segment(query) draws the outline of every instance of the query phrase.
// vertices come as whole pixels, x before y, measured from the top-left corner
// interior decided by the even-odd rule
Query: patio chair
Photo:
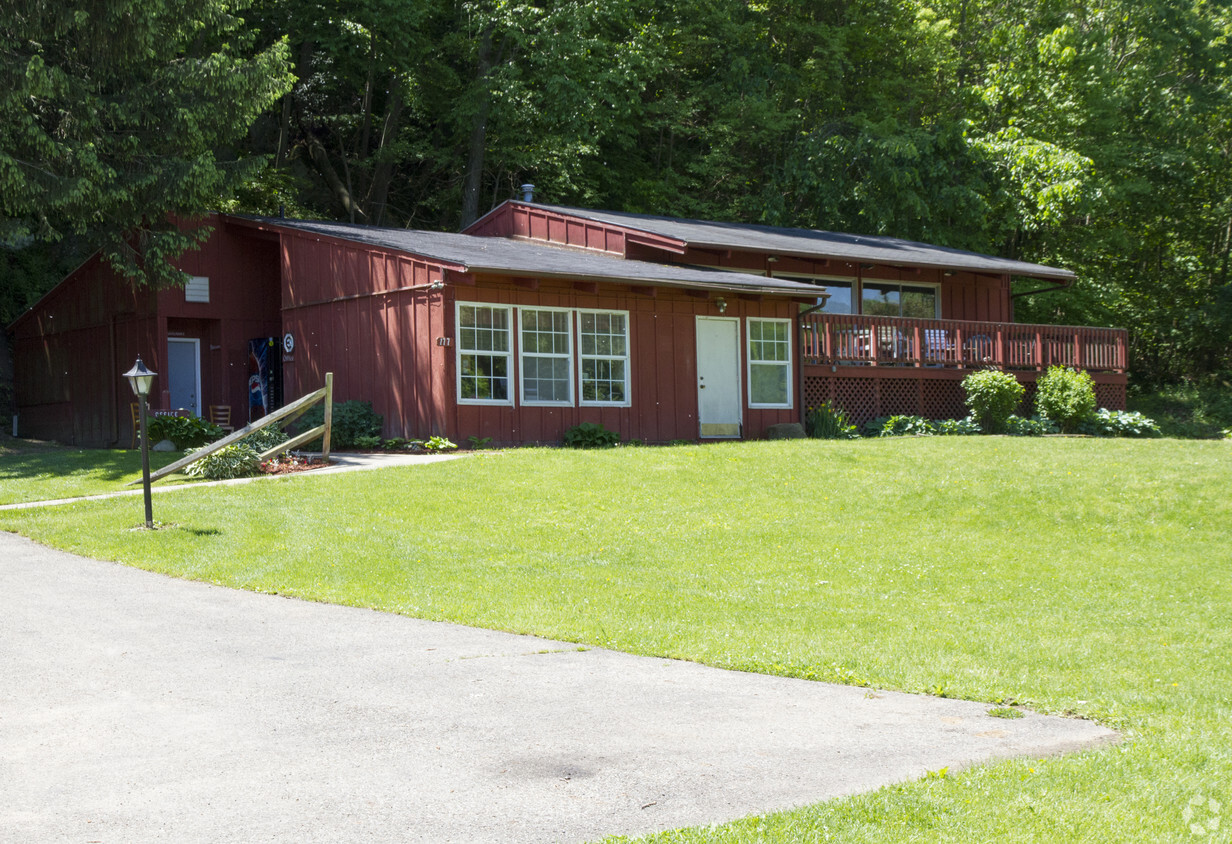
[[[210,422],[227,433],[232,433],[235,429],[231,422],[231,407],[228,405],[210,405],[209,410]]]
[[[944,329],[926,329],[923,333],[923,341],[925,348],[924,361],[926,365],[939,367],[944,365],[946,359],[953,353],[953,343]]]
[[[992,338],[984,334],[977,334],[965,339],[963,344],[964,360],[982,363],[991,363],[993,359],[994,344]]]

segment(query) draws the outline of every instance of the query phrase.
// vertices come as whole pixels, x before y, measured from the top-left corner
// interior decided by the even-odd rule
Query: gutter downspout
[[[807,418],[804,397],[804,386],[803,345],[801,341],[803,317],[820,310],[825,307],[827,302],[823,302],[798,312],[795,317],[795,335],[798,346],[797,357],[797,385],[799,400],[799,409],[800,423],[804,427],[807,435]],[[827,293],[824,299],[830,298]]]

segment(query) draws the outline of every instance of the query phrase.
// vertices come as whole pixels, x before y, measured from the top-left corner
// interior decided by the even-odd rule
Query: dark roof
[[[754,251],[775,255],[786,255],[816,258],[835,258],[849,261],[962,270],[1064,281],[1071,281],[1076,275],[1068,270],[889,237],[847,234],[814,230],[693,220],[621,212],[603,211],[527,203],[521,203],[563,215],[616,225],[678,240],[686,246]]]
[[[236,216],[239,220],[396,250],[473,273],[498,273],[523,277],[562,278],[713,290],[728,292],[815,297],[824,294],[823,288],[816,285],[731,271],[660,264],[626,259],[593,252],[510,239],[404,229],[382,228],[332,222],[262,217]]]

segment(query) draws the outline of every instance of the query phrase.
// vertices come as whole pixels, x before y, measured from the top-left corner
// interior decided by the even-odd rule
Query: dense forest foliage
[[[1080,276],[1074,290],[1019,299],[1019,320],[1128,326],[1136,377],[1155,383],[1232,371],[1232,165],[1232,11],[1227,0],[713,0],[347,0],[208,0],[105,0],[88,8],[110,23],[98,30],[84,11],[32,14],[53,5],[27,0],[0,12],[0,118],[23,113],[28,123],[0,130],[0,183],[5,217],[46,238],[61,230],[84,235],[108,222],[156,224],[161,211],[210,207],[341,219],[377,225],[457,230],[531,181],[541,201],[651,213],[891,235],[1064,266]],[[54,112],[88,123],[99,169],[65,170],[28,137],[65,131]],[[148,168],[146,150],[179,165],[193,190],[177,190],[174,167]],[[127,19],[144,23],[124,39],[103,41]],[[121,185],[104,185],[108,166]]]

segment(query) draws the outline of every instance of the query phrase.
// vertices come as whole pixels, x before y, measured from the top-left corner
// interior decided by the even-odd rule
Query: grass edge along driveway
[[[160,501],[158,532],[131,531],[141,514],[132,500],[79,503],[44,511],[0,513],[0,526],[67,550],[212,582],[708,663],[721,667],[997,702],[1089,717],[1125,732],[1122,745],[1070,757],[1001,763],[715,828],[663,833],[651,841],[966,840],[1180,840],[1226,834],[1232,767],[1231,669],[1232,567],[1232,470],[1227,443],[1214,442],[975,438],[759,443],[583,452],[532,449],[429,466],[184,492]]]

